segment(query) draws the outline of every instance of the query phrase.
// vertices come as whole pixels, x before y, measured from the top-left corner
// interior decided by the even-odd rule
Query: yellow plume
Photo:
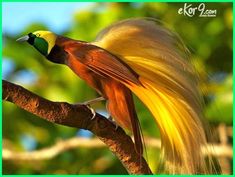
[[[206,137],[202,122],[202,112],[201,97],[197,88],[197,81],[194,70],[188,59],[186,48],[177,36],[162,26],[156,20],[148,19],[131,19],[119,22],[103,30],[98,36],[94,44],[107,50],[117,56],[126,63],[140,76],[139,79],[143,86],[131,85],[125,85],[137,95],[148,108],[155,118],[160,130],[162,143],[162,152],[161,161],[165,169],[162,173],[181,174],[202,174],[211,173],[210,169],[208,169],[204,158],[200,150],[202,146],[206,144]]]

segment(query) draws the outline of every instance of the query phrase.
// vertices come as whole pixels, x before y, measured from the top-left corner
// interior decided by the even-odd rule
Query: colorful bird
[[[57,35],[49,31],[37,31],[29,34],[17,40],[20,41],[26,41],[33,46],[43,55],[52,62],[69,66],[78,76],[84,80],[102,96],[107,102],[107,109],[118,125],[133,132],[136,150],[141,156],[143,152],[143,145],[139,123],[134,104],[132,94],[133,93],[143,102],[153,115],[160,130],[162,144],[161,153],[161,162],[164,169],[164,173],[177,174],[205,174],[210,173],[213,163],[209,161],[209,167],[202,153],[201,148],[206,145],[207,140],[205,128],[202,122],[202,101],[201,96],[198,90],[198,84],[194,69],[190,63],[187,49],[178,36],[163,26],[157,21],[149,18],[143,19],[128,19],[114,24],[101,31],[94,42],[86,42],[72,39]]]

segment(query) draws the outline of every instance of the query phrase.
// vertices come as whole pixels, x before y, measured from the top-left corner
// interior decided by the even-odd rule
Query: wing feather
[[[94,45],[88,44],[89,45],[84,51],[84,48],[81,56],[81,50],[78,51],[74,50],[69,52],[82,63],[86,65],[89,69],[98,74],[111,77],[121,82],[128,83],[132,83],[137,85],[141,84],[138,78],[139,77],[137,73],[132,70],[129,66],[117,57],[113,55],[107,51]]]

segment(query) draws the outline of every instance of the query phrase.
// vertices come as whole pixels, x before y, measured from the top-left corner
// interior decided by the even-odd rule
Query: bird
[[[204,122],[203,109],[203,101],[202,96],[198,87],[198,78],[195,69],[191,63],[189,51],[178,34],[167,28],[158,20],[151,18],[132,18],[119,21],[105,28],[99,33],[94,41],[89,42],[73,39],[56,34],[50,31],[38,31],[32,32],[18,39],[21,42],[26,41],[50,61],[54,63],[66,65],[107,101],[107,110],[115,121],[117,125],[132,132],[134,136],[135,150],[139,155],[143,155],[143,141],[140,124],[136,111],[133,99],[133,94],[137,96],[144,104],[153,116],[160,131],[161,143],[161,154],[160,159],[161,173],[176,174],[211,174],[214,165],[210,157],[207,160],[200,149],[207,144],[208,132]]]

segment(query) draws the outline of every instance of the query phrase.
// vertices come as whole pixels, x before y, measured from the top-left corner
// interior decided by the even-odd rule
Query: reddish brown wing
[[[78,43],[73,43],[66,48],[65,47],[66,52],[73,56],[77,60],[86,66],[91,70],[97,74],[110,77],[120,82],[125,83],[131,83],[139,85],[142,83],[138,80],[138,76],[129,66],[124,63],[117,57],[111,54],[107,51],[96,46],[89,44],[76,42]],[[135,142],[135,147],[137,152],[142,156],[143,150],[143,140],[142,140],[140,127],[137,115],[136,114],[133,100],[132,95],[130,90],[123,85],[119,83],[114,81],[115,82],[110,82],[106,84],[102,84],[105,90],[105,93],[108,98],[109,102],[109,110],[111,114],[115,119],[118,122],[124,127],[129,129],[133,131]],[[128,118],[130,120],[124,120]],[[130,124],[127,122],[130,121]]]
[[[86,45],[81,48],[79,44],[78,45],[78,50],[74,49],[76,48],[74,45],[73,50],[69,50],[69,53],[75,56],[80,62],[84,64],[90,69],[98,74],[108,76],[121,82],[128,83],[126,82],[133,83],[139,85],[141,84],[139,80],[138,81],[138,76],[128,65],[123,62],[117,57],[113,55],[107,51],[96,46],[89,44]]]

